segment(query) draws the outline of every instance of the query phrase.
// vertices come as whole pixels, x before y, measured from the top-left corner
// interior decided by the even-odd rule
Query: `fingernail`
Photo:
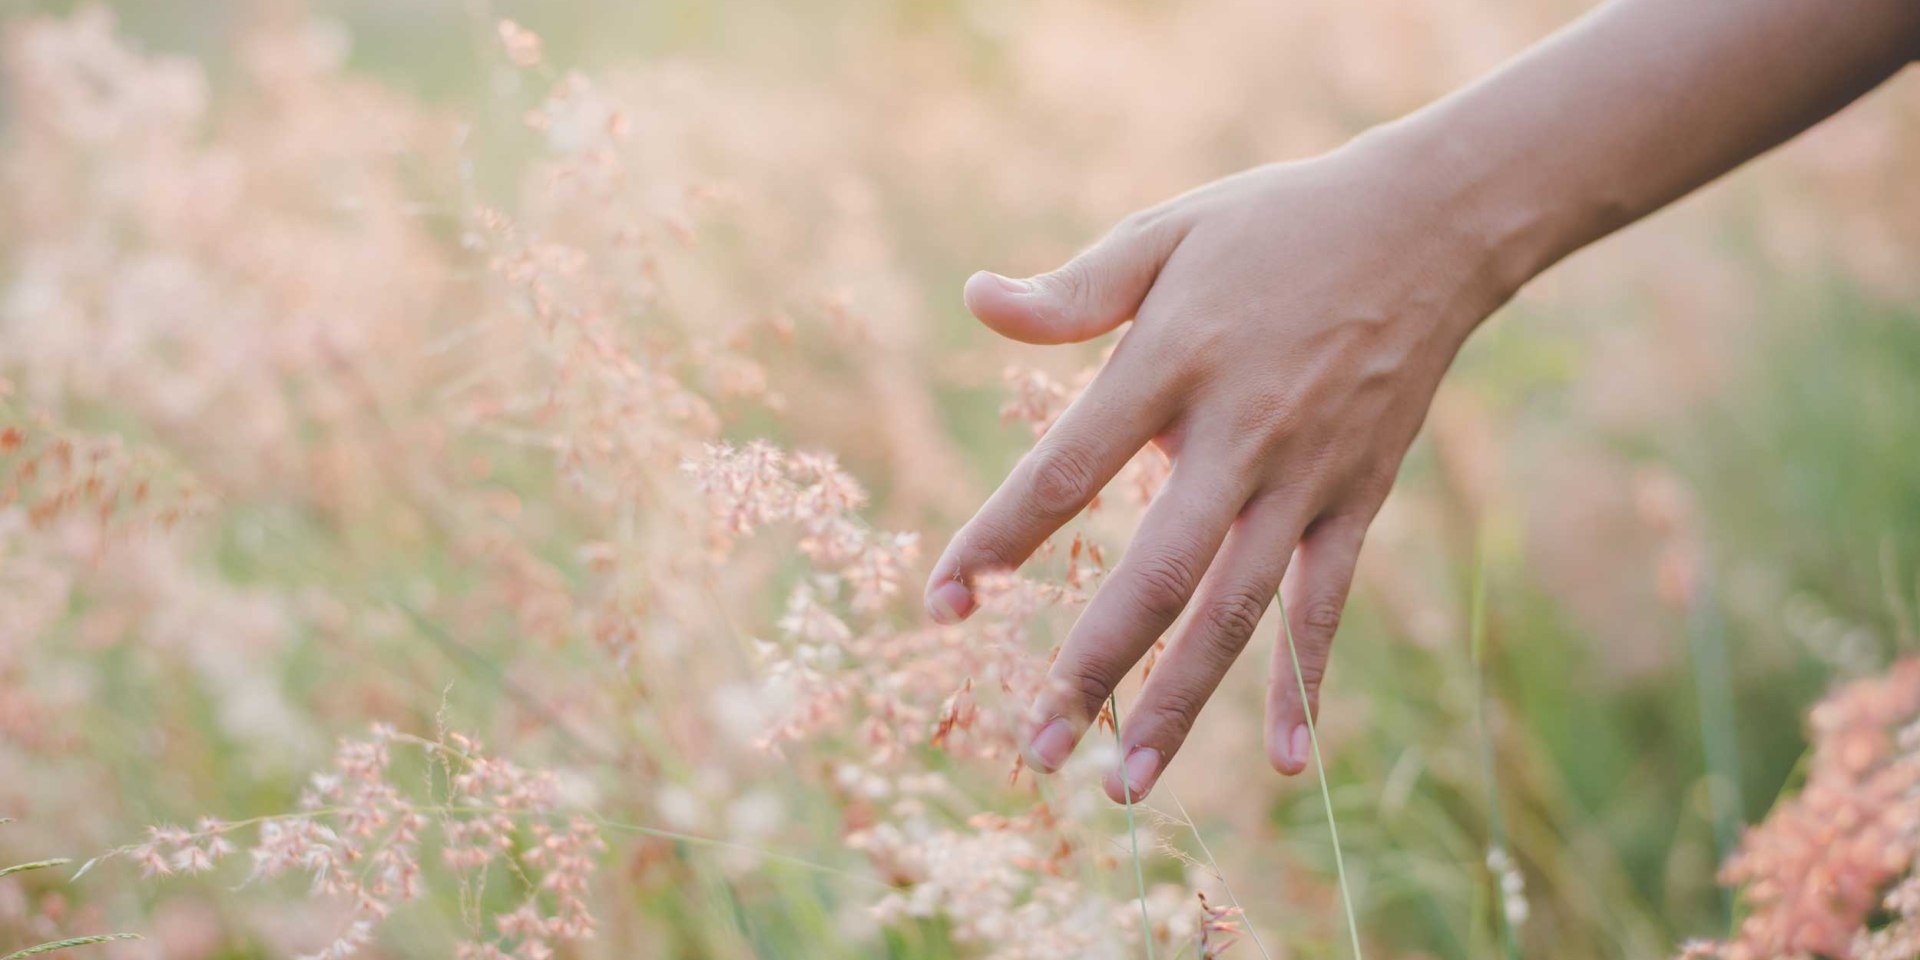
[[[1289,758],[1295,766],[1304,769],[1311,757],[1311,736],[1307,725],[1303,723],[1294,727],[1289,737]]]
[[[1129,796],[1133,798],[1143,797],[1150,791],[1160,772],[1162,759],[1159,750],[1147,747],[1138,747],[1129,753],[1123,765],[1125,783]]]
[[[929,615],[937,623],[948,625],[957,624],[971,612],[972,596],[966,585],[958,580],[948,580],[934,587],[927,595],[926,604]]]
[[[1039,730],[1030,741],[1029,748],[1030,760],[1033,766],[1045,773],[1055,772],[1065,763],[1074,746],[1074,735],[1070,725],[1064,718],[1056,717]]]

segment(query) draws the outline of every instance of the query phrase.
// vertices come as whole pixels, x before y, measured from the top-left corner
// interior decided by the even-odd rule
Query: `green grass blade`
[[[1345,913],[1352,951],[1355,960],[1361,960],[1362,952],[1357,930],[1357,920],[1344,865],[1336,819],[1317,735],[1317,728],[1312,710],[1305,707],[1310,702],[1284,601],[1276,594],[1282,623],[1308,729],[1313,759],[1327,817],[1340,891]]]
[[[1133,803],[1122,756],[1119,760],[1119,776],[1126,802],[1127,822],[1141,914],[1143,942],[1148,960],[1153,960],[1155,952],[1142,863],[1140,855]],[[1111,695],[1108,701],[1113,720],[1116,747],[1120,747],[1120,713],[1117,703],[1117,696]]]
[[[1486,789],[1489,843],[1489,869],[1495,850],[1512,861],[1507,849],[1505,822],[1500,808],[1498,776],[1486,707],[1487,701],[1485,674],[1487,619],[1487,565],[1484,541],[1477,553],[1473,577],[1469,630],[1469,653],[1472,672],[1479,745]],[[1501,935],[1504,955],[1508,960],[1519,960],[1520,952],[1515,931],[1506,911],[1506,893],[1501,887],[1501,877],[1491,877],[1492,902]]]
[[[136,934],[117,934],[86,936],[44,943],[17,951],[0,958],[0,960],[16,960],[27,957],[40,955],[66,949],[110,942],[137,940],[144,939]]]
[[[1688,599],[1687,627],[1707,777],[1707,784],[1717,862],[1725,863],[1738,846],[1745,805],[1741,787],[1742,778],[1736,709],[1723,627],[1705,589]],[[1735,910],[1733,890],[1722,887],[1722,908],[1730,922]]]
[[[0,879],[14,874],[39,869],[61,866],[73,862],[68,858],[56,858],[24,863],[0,868]]]

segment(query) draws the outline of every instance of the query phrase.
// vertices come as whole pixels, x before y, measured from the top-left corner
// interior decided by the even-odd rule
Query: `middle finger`
[[[1247,495],[1240,482],[1216,468],[1223,459],[1195,449],[1184,456],[1144,516],[1131,546],[1069,633],[1035,704],[1027,761],[1043,772],[1053,772],[1063,763],[1125,673],[1180,614],[1220,546]]]

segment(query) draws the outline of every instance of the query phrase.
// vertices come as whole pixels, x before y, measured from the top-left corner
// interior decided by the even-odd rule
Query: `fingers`
[[[1248,641],[1273,598],[1306,520],[1302,509],[1276,498],[1261,498],[1248,505],[1232,528],[1224,546],[1193,599],[1193,611],[1154,667],[1138,699],[1127,715],[1121,737],[1123,763],[1105,778],[1105,791],[1118,803],[1145,797],[1186,739],[1197,716]]]
[[[937,623],[956,623],[977,606],[971,588],[978,573],[1017,568],[1054,531],[1085,507],[1123,465],[1166,425],[1172,414],[1160,403],[1169,379],[1135,354],[1124,339],[1103,371],[952,541],[930,576],[926,593],[927,612]],[[979,272],[966,283],[965,300],[976,316],[1005,336],[1033,343],[1059,343],[1084,340],[1112,329],[1131,317],[1147,295],[1159,271],[1184,234],[1171,215],[1154,211],[1131,216],[1094,246],[1058,270],[1027,280],[1014,280]]]
[[[967,282],[962,296],[970,311],[990,328],[1009,338],[1039,345],[1084,341],[1109,331],[1131,318],[1184,233],[1169,217],[1152,212],[1130,217],[1093,246],[1057,270],[1028,279],[1012,279],[986,272],[975,273]]]
[[[1171,414],[1163,411],[1166,379],[1143,365],[1122,341],[1104,371],[1076,399],[968,523],[953,538],[929,577],[925,598],[930,618],[951,625],[970,615],[976,607],[972,586],[981,573],[1017,569],[1049,535],[1084,508],[1115,474],[1164,427]]]
[[[1317,701],[1332,643],[1347,598],[1366,527],[1364,519],[1340,517],[1318,521],[1301,542],[1281,590],[1287,616],[1280,631],[1270,673],[1267,714],[1267,743],[1270,762],[1279,772],[1290,775],[1301,773],[1311,760],[1311,739],[1307,724],[1308,710],[1318,719]],[[1301,667],[1296,679],[1293,656],[1288,649],[1288,629]],[[1304,684],[1307,696],[1303,703],[1300,690]]]
[[[1070,632],[1050,670],[1046,688],[1039,694],[1033,710],[1026,761],[1043,773],[1059,769],[1124,674],[1179,615],[1214,556],[1245,499],[1245,491],[1223,479],[1221,470],[1176,468],[1162,492],[1148,509],[1132,544]],[[1201,455],[1190,462],[1198,464],[1216,463]]]

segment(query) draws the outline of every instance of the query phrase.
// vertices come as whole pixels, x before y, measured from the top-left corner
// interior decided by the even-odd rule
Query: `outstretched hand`
[[[1016,568],[1073,516],[1148,442],[1171,458],[1173,472],[1144,515],[1134,540],[1070,631],[1031,714],[1027,761],[1043,773],[1062,766],[1126,671],[1190,608],[1119,732],[1124,761],[1104,785],[1116,802],[1148,794],[1280,588],[1290,617],[1307,703],[1282,638],[1271,665],[1265,741],[1272,766],[1297,774],[1310,759],[1307,727],[1362,544],[1451,359],[1474,326],[1512,293],[1491,268],[1485,241],[1450,213],[1444,196],[1417,183],[1417,167],[1364,140],[1313,161],[1257,168],[1128,217],[1097,244],[1056,271],[1021,281],[979,272],[966,283],[964,298],[973,315],[1004,336],[1036,345],[1086,341],[1133,321],[1106,365],[943,552],[927,586],[928,613],[942,623],[958,622],[976,607],[970,587],[982,573]]]

